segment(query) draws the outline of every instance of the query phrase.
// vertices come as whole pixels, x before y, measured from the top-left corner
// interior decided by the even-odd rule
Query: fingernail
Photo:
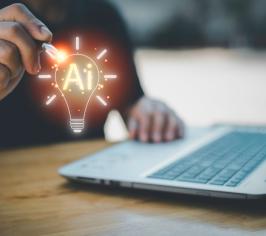
[[[50,38],[52,36],[52,32],[45,26],[41,26],[40,29],[41,34],[43,34],[45,36]]]

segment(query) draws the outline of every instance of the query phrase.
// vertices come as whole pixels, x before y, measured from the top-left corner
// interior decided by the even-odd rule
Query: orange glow
[[[64,62],[72,52],[72,49],[67,45],[61,43],[59,44],[55,44],[53,45],[57,48],[58,52],[56,58],[56,62],[59,64]],[[55,64],[54,66],[56,67],[59,66]]]
[[[102,83],[104,83],[104,88],[99,90],[97,86],[95,97],[94,95],[90,102],[89,109],[86,114],[88,115],[86,118],[87,128],[94,127],[101,128],[102,124],[105,120],[108,112],[115,107],[125,103],[126,98],[130,97],[134,90],[133,91],[134,84],[131,83],[131,79],[127,80],[114,80],[110,83],[108,83],[108,79],[103,78],[104,74],[109,74],[114,73],[119,74],[119,77],[131,77],[128,67],[130,64],[127,59],[126,52],[121,46],[121,44],[116,42],[112,35],[107,35],[101,32],[89,32],[87,29],[78,33],[82,36],[81,48],[78,53],[90,55],[92,59],[96,58],[104,47],[110,49],[110,53],[106,57],[101,60],[97,61],[99,68],[102,72],[100,75]],[[50,122],[64,128],[68,123],[69,114],[66,108],[64,97],[59,91],[57,87],[58,85],[51,86],[51,82],[55,79],[55,70],[61,67],[65,64],[69,65],[69,56],[76,52],[73,41],[73,37],[69,37],[76,34],[77,29],[76,28],[72,30],[63,30],[56,34],[53,44],[58,50],[66,53],[67,57],[64,61],[59,61],[50,57],[45,54],[41,57],[42,63],[42,74],[52,73],[52,80],[47,80],[47,83],[42,83],[38,80],[29,80],[29,96],[31,96],[33,102],[37,104],[38,112]],[[48,93],[50,96],[54,94],[58,96],[52,106],[39,106],[47,100]],[[73,91],[69,94],[74,98],[72,100],[77,110],[80,103],[76,97],[76,92]],[[110,104],[108,109],[96,98],[96,94]],[[87,89],[85,92],[80,91],[82,96],[86,96]],[[103,60],[108,59],[108,64]],[[84,76],[86,72],[81,71]],[[109,100],[106,95],[110,96]]]
[[[57,59],[58,63],[60,63],[66,60],[68,56],[67,57],[67,52],[62,50],[59,50],[57,55]]]

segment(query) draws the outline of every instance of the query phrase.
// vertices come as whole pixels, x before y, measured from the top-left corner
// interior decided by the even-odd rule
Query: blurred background
[[[266,29],[265,25],[266,19],[266,0],[162,0],[109,0],[117,6],[126,20],[132,39],[137,46],[170,48],[215,46],[236,47],[250,46],[256,48],[266,46]]]
[[[266,119],[266,38],[266,0],[260,0],[118,0],[109,0],[118,8],[125,20],[132,40],[136,48],[135,58],[140,79],[146,93],[150,96],[164,100],[178,112],[188,125],[196,126],[209,125],[216,123],[234,123],[266,125]],[[127,135],[116,114],[112,113],[111,117],[105,128],[107,138],[113,140],[120,140]]]

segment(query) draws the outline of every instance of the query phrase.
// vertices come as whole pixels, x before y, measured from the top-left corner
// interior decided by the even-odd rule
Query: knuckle
[[[140,113],[140,117],[141,117],[146,120],[146,119],[150,119],[153,115],[154,117],[154,112],[151,110],[144,110],[144,111]]]
[[[166,112],[167,110],[167,106],[162,102],[156,102],[154,105],[154,109],[160,112]]]
[[[139,109],[135,109],[131,111],[133,112],[130,113],[130,116],[135,118],[136,119],[140,119],[144,116],[146,116],[146,113],[145,112],[141,112],[141,110]]]
[[[155,110],[153,113],[154,116],[160,118],[165,117],[167,114],[167,112],[163,110]]]
[[[26,10],[26,6],[24,4],[20,3],[14,3],[16,4],[12,4],[10,7],[10,9],[11,9],[17,13],[20,13],[25,11]]]

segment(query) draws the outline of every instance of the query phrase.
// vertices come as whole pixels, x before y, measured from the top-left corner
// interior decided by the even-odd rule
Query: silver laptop
[[[147,144],[136,141],[126,141],[74,162],[60,168],[59,174],[71,180],[89,183],[122,187],[170,192],[177,193],[200,195],[227,198],[243,198],[250,199],[266,197],[266,128],[250,127],[214,126],[216,127],[197,129],[189,129],[185,139],[168,143],[154,144]]]

